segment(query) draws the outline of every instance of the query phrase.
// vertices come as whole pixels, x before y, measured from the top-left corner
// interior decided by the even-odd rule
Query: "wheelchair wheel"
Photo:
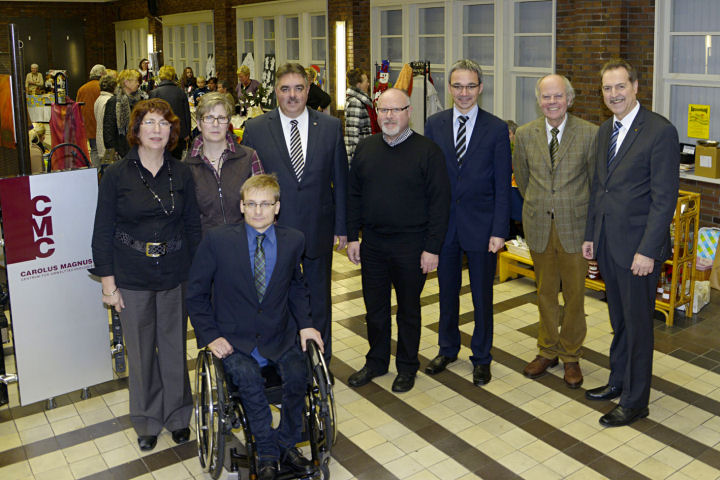
[[[209,473],[215,480],[219,477],[223,468],[225,452],[225,412],[229,402],[228,394],[225,387],[222,371],[222,364],[215,358],[210,350],[206,349],[200,352],[197,359],[196,372],[196,399],[194,409],[195,416],[199,459],[204,471]]]
[[[333,390],[328,370],[323,357],[315,343],[309,340],[308,345],[308,360],[312,373],[312,379],[307,400],[310,439],[314,460],[320,469],[321,473],[328,473],[328,464],[331,450],[336,440],[336,414]]]

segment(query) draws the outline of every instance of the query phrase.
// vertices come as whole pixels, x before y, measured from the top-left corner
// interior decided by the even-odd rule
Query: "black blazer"
[[[219,337],[223,337],[237,350],[249,355],[256,346],[262,356],[271,360],[276,360],[295,344],[300,329],[312,327],[310,313],[309,294],[299,266],[304,247],[304,239],[301,232],[287,227],[275,226],[277,241],[277,260],[262,301],[258,299],[251,268],[245,223],[231,225],[223,225],[208,231],[199,246],[192,265],[188,282],[186,304],[199,347],[205,346]]]
[[[190,135],[191,120],[188,97],[183,90],[175,85],[175,83],[169,80],[163,80],[156,88],[149,93],[149,98],[158,98],[168,101],[173,112],[180,119],[180,136],[179,141],[183,140]]]
[[[277,174],[280,186],[281,207],[277,223],[298,229],[306,235],[306,257],[316,258],[331,252],[334,235],[346,235],[346,207],[348,164],[341,124],[337,118],[309,109],[308,145],[302,182],[298,182],[290,161],[290,154],[286,145],[279,114],[276,109],[246,122],[242,143],[256,150],[262,161],[265,172]]]
[[[669,231],[677,201],[679,185],[679,147],[677,130],[667,119],[641,106],[637,115],[608,170],[607,165],[607,154],[614,116],[601,125],[597,134],[596,169],[592,187],[585,236],[585,240],[594,242],[594,250],[596,254],[601,231],[605,229],[605,238],[610,244],[610,251],[614,261],[625,268],[630,268],[635,252],[659,261],[664,261],[672,255]]]

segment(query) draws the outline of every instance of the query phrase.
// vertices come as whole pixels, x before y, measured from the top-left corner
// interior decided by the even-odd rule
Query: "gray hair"
[[[198,105],[196,109],[196,119],[199,121],[202,117],[216,106],[221,104],[224,108],[227,116],[231,117],[234,112],[234,106],[230,101],[227,94],[216,92],[210,92],[200,97]]]
[[[99,81],[100,90],[104,92],[108,92],[113,93],[117,85],[117,81],[114,76],[108,75],[103,75]]]
[[[104,65],[100,64],[96,64],[91,68],[90,73],[90,79],[98,79],[104,75],[105,75],[106,71],[106,67]]]
[[[408,101],[408,105],[410,102],[410,98],[408,94],[405,90],[396,88],[392,87],[394,88],[389,88],[382,92],[377,101],[379,103],[382,98],[389,92],[395,91],[401,93],[404,98]]]
[[[29,67],[39,69],[39,65],[35,63],[34,63]]]
[[[563,82],[565,88],[565,92],[568,102],[568,107],[572,106],[575,96],[575,92],[568,78],[563,75],[557,74],[548,74],[538,79],[536,83],[535,90],[536,99],[539,106],[541,101],[540,90],[540,85],[543,80],[551,76],[556,76],[560,77]]]
[[[482,84],[482,71],[480,65],[472,60],[468,59],[461,59],[454,63],[451,68],[448,75],[448,84],[450,83],[453,73],[458,70],[465,70],[470,71],[476,73],[478,79],[478,83]]]

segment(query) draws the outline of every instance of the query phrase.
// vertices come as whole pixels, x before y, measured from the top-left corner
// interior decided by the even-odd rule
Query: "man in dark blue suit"
[[[604,401],[620,397],[619,405],[600,418],[600,423],[606,427],[624,426],[647,416],[652,376],[653,338],[653,317],[655,306],[656,288],[663,262],[672,256],[669,226],[676,206],[679,184],[679,147],[677,130],[667,119],[641,106],[637,99],[638,83],[637,71],[626,60],[614,59],[607,62],[601,70],[602,91],[605,104],[614,115],[600,126],[597,134],[595,173],[590,195],[583,253],[586,259],[597,258],[601,274],[605,282],[609,315],[614,337],[610,349],[610,374],[607,384],[586,391],[586,399]]]
[[[439,259],[438,276],[440,293],[439,353],[426,368],[426,373],[434,374],[442,371],[457,358],[461,343],[459,327],[459,300],[463,252],[467,257],[474,312],[474,328],[471,343],[474,384],[480,386],[489,383],[493,329],[493,280],[496,267],[496,253],[502,248],[509,229],[511,170],[511,157],[508,128],[504,121],[479,108],[477,100],[483,89],[481,66],[470,60],[460,60],[451,67],[449,78],[449,90],[454,100],[454,107],[431,116],[425,125],[425,135],[437,143],[444,153],[452,190],[452,197],[448,229]]]
[[[247,180],[243,186],[241,209],[244,215],[245,223],[221,226],[207,232],[196,253],[189,277],[186,303],[199,346],[208,346],[216,357],[222,359],[226,373],[239,390],[256,442],[259,460],[258,479],[273,480],[278,472],[278,458],[284,467],[299,475],[311,475],[315,467],[294,447],[301,439],[304,399],[308,381],[306,363],[300,348],[304,350],[307,339],[314,339],[322,349],[321,334],[311,326],[308,292],[300,267],[304,244],[303,234],[295,229],[272,225],[280,207],[278,182],[273,175],[258,175]],[[282,420],[276,432],[271,428],[272,416],[264,390],[264,380],[260,369],[270,362],[275,363],[282,378]]]
[[[243,144],[257,150],[265,171],[277,174],[283,197],[284,207],[278,218],[278,224],[293,227],[305,233],[306,247],[303,260],[303,271],[309,285],[313,327],[321,332],[325,346],[325,358],[329,361],[331,353],[331,306],[330,291],[332,256],[332,247],[336,243],[339,250],[346,246],[346,205],[348,165],[341,125],[338,119],[307,108],[308,82],[304,68],[297,63],[283,65],[277,70],[275,90],[279,108],[247,122],[243,136]]]

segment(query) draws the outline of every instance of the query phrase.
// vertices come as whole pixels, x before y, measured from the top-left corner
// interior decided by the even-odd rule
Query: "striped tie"
[[[558,140],[557,136],[559,132],[558,128],[553,127],[551,130],[552,137],[549,145],[549,149],[551,160],[552,168],[554,169],[556,165],[557,158],[557,154],[559,147]]]
[[[291,133],[290,137],[291,143],[290,154],[291,160],[291,164],[298,180],[301,181],[304,168],[304,162],[301,139],[298,127],[298,120],[291,120]]]
[[[262,245],[265,235],[260,233],[256,238],[257,242],[254,258],[254,284],[260,301],[262,301],[266,288],[266,277],[265,268],[266,264],[265,253]]]
[[[607,157],[607,166],[609,170],[609,168],[616,155],[616,148],[618,135],[621,127],[622,127],[622,122],[616,121],[611,135],[610,140]]]
[[[459,116],[458,119],[460,123],[459,124],[455,146],[457,160],[458,162],[458,166],[462,166],[463,161],[466,150],[466,123],[469,117],[465,116]]]

